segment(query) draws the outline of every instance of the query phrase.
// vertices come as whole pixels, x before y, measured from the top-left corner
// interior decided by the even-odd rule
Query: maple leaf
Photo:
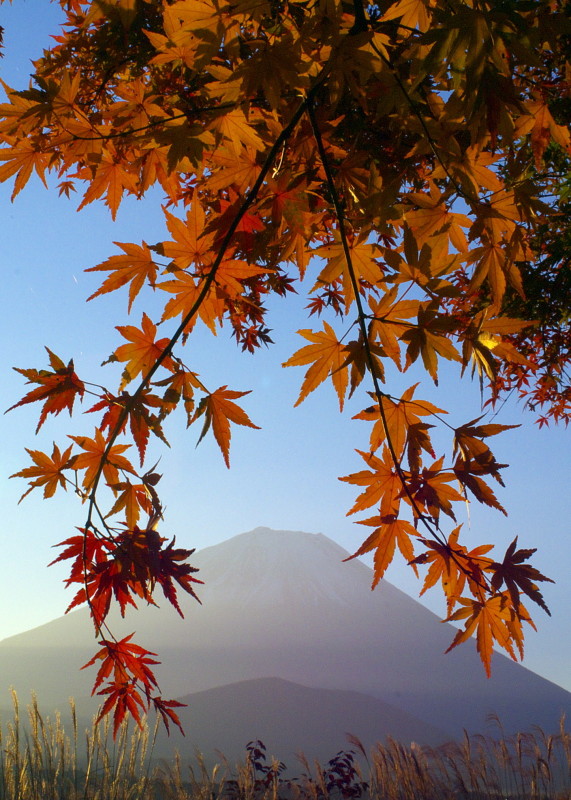
[[[26,449],[36,466],[27,467],[9,477],[36,478],[29,482],[29,488],[20,498],[19,503],[35,488],[43,485],[44,489],[43,495],[45,499],[53,496],[58,486],[67,489],[67,479],[62,470],[73,468],[74,459],[71,455],[72,445],[62,453],[54,442],[51,457],[41,451]]]
[[[388,517],[398,514],[402,484],[400,477],[395,470],[389,450],[385,447],[383,451],[382,459],[370,453],[356,451],[372,469],[350,474],[338,479],[348,483],[368,487],[359,496],[353,507],[346,513],[349,515],[370,507],[379,503],[381,517]]]
[[[476,426],[475,423],[479,422],[483,417],[483,415],[455,429],[454,448],[454,455],[459,449],[465,458],[473,458],[478,461],[483,453],[489,452],[489,448],[480,439],[494,436],[506,430],[518,428],[520,424],[512,425],[503,425],[495,423],[490,423]],[[486,461],[488,457],[487,456],[482,460]]]
[[[210,174],[204,184],[212,191],[224,190],[231,184],[241,195],[254,184],[260,172],[260,167],[257,162],[257,151],[249,145],[245,149],[241,149],[238,157],[230,149],[223,147],[217,148],[212,155],[211,162],[213,167],[219,167]]]
[[[201,265],[212,262],[213,256],[213,234],[205,234],[205,214],[201,203],[197,199],[191,206],[187,213],[185,222],[171,214],[167,209],[163,208],[168,228],[174,240],[164,242],[162,246],[164,255],[172,259],[180,269],[185,269],[192,264]]]
[[[50,161],[50,154],[37,149],[33,141],[24,140],[12,147],[0,149],[0,161],[6,162],[0,169],[0,182],[4,181],[16,173],[16,178],[11,198],[13,200],[23,188],[29,179],[34,169],[46,187],[45,171]]]
[[[388,439],[391,443],[397,458],[401,457],[408,442],[412,445],[411,438],[414,434],[413,430],[418,432],[417,442],[422,442],[423,448],[433,455],[430,440],[421,437],[420,430],[426,431],[427,425],[420,428],[414,426],[422,425],[419,417],[436,414],[445,414],[446,412],[427,401],[412,399],[418,383],[407,389],[397,402],[384,394],[381,398],[382,414],[379,405],[365,409],[353,417],[354,419],[371,420],[375,421],[370,437],[370,449],[374,452]]]
[[[194,549],[188,550],[180,548],[175,548],[175,537],[166,547],[154,548],[153,553],[156,560],[156,566],[150,576],[152,589],[157,582],[160,586],[165,597],[175,608],[181,617],[184,616],[178,602],[175,583],[200,603],[199,599],[194,590],[193,584],[202,584],[203,582],[192,575],[199,570],[187,563],[187,559],[194,553]],[[161,545],[164,540],[161,539]]]
[[[124,391],[117,397],[106,392],[103,398],[85,413],[91,413],[105,409],[100,426],[101,431],[108,430],[110,435],[124,433],[128,420],[131,433],[139,452],[141,467],[143,463],[147,445],[151,431],[168,446],[170,446],[163,432],[160,422],[160,417],[151,413],[148,407],[157,408],[160,412],[164,410],[162,400],[147,389],[141,392],[134,398]]]
[[[116,123],[118,129],[145,127],[153,118],[164,118],[168,116],[161,106],[157,104],[158,96],[148,93],[148,89],[144,81],[140,79],[133,79],[129,84],[123,83],[115,90],[115,94],[124,100],[113,103],[110,110],[115,117]]]
[[[477,261],[470,289],[477,289],[486,278],[488,281],[494,302],[494,308],[498,309],[506,290],[506,275],[508,268],[506,261],[506,254],[504,245],[500,243],[488,242],[480,247],[472,250],[469,257],[470,261]]]
[[[516,333],[534,326],[535,322],[499,316],[488,318],[489,308],[477,314],[463,334],[462,357],[462,374],[470,361],[472,361],[472,375],[477,369],[483,387],[482,379],[484,374],[493,381],[496,377],[497,369],[497,363],[496,358],[510,360],[521,363],[526,363],[526,359],[520,354],[506,341],[502,337],[507,334]]]
[[[218,201],[219,211],[219,216],[213,217],[208,226],[208,230],[215,233],[215,247],[219,248],[224,240],[230,225],[234,223],[236,217],[240,214],[240,220],[235,229],[235,240],[246,250],[250,250],[254,244],[255,236],[265,229],[265,223],[259,213],[242,210],[242,200],[230,187],[228,191],[229,201],[223,198]]]
[[[434,459],[435,455],[430,437],[427,431],[435,426],[425,423],[419,422],[408,425],[406,449],[409,466],[411,472],[419,472],[422,466],[422,461],[421,457],[422,451],[428,452]]]
[[[451,613],[463,590],[468,579],[475,592],[481,591],[485,583],[484,573],[489,569],[492,561],[485,555],[492,549],[492,545],[484,545],[469,551],[458,542],[459,534],[462,526],[458,525],[450,534],[446,542],[434,540],[420,539],[428,549],[410,562],[412,566],[430,563],[420,595],[423,594],[440,580],[447,602],[448,613]]]
[[[82,399],[85,391],[84,383],[79,379],[74,370],[73,359],[66,366],[62,360],[46,347],[49,357],[50,365],[53,371],[15,368],[14,369],[28,379],[26,383],[36,383],[41,385],[37,388],[31,391],[19,402],[10,407],[7,411],[29,403],[45,400],[36,430],[37,434],[49,413],[57,416],[63,409],[67,408],[71,416],[76,395]]]
[[[401,18],[401,24],[405,30],[417,27],[421,31],[425,31],[430,27],[431,14],[429,9],[432,4],[424,1],[426,0],[398,0],[398,2],[391,3],[381,18],[382,22]]]
[[[98,634],[107,618],[113,598],[117,602],[122,617],[124,617],[128,605],[137,608],[134,596],[138,596],[151,605],[156,605],[146,583],[140,580],[133,568],[132,553],[123,539],[118,548],[111,552],[109,557],[93,566],[86,574],[84,580],[84,585],[78,592],[73,602],[74,606],[84,602],[88,603],[90,613]],[[139,549],[138,554],[142,562],[143,556],[143,550]]]
[[[173,66],[185,66],[189,68],[193,68],[196,55],[196,50],[199,42],[195,36],[189,31],[182,28],[179,23],[178,31],[171,26],[167,36],[148,30],[143,31],[158,52],[158,53],[150,62],[157,65],[162,65],[173,64]],[[166,25],[164,30],[167,31]]]
[[[245,283],[249,278],[274,272],[274,270],[256,265],[248,264],[247,262],[237,259],[224,259],[220,263],[216,271],[216,275],[214,281],[216,286],[228,297],[233,298],[237,298],[245,292]],[[210,272],[210,267],[207,266],[202,269],[203,276],[206,277]]]
[[[422,193],[410,193],[409,198],[419,208],[406,212],[406,220],[420,247],[431,237],[442,232],[446,233],[458,251],[464,253],[468,251],[468,244],[461,227],[470,227],[472,222],[466,215],[449,212],[442,196],[436,187],[432,185],[430,195]]]
[[[168,336],[155,342],[156,326],[143,311],[141,329],[131,326],[116,326],[123,337],[129,340],[130,344],[121,345],[114,353],[111,360],[124,361],[128,362],[124,370],[120,386],[120,391],[140,373],[146,376],[154,366],[169,342]],[[173,369],[173,363],[170,356],[162,360],[162,366],[168,369]]]
[[[340,277],[342,277],[345,300],[346,314],[354,298],[354,292],[349,269],[346,259],[345,251],[339,235],[335,235],[336,241],[320,246],[314,250],[314,254],[327,259],[327,264],[318,276],[317,281],[312,290],[314,290],[324,284],[330,284]],[[378,245],[365,241],[366,237],[362,236],[349,243],[349,250],[353,271],[357,281],[364,280],[373,285],[382,284],[384,273],[377,256],[379,249]]]
[[[464,630],[458,631],[453,641],[446,651],[448,652],[472,636],[475,631],[477,638],[477,649],[484,665],[487,676],[491,678],[491,662],[494,640],[507,651],[514,661],[516,657],[511,642],[510,630],[508,624],[511,620],[512,613],[503,595],[497,594],[484,601],[476,599],[459,598],[458,602],[462,607],[447,617],[445,621],[455,621],[466,620]]]
[[[84,489],[88,490],[92,485],[98,475],[102,473],[109,485],[120,483],[118,469],[135,475],[135,471],[129,460],[122,455],[130,446],[129,444],[115,445],[108,447],[108,443],[104,437],[100,429],[96,428],[94,438],[70,435],[69,437],[86,452],[75,455],[72,467],[76,471],[85,470],[83,481]]]
[[[498,500],[489,485],[479,476],[482,474],[492,474],[497,481],[502,485],[504,485],[500,475],[499,470],[508,465],[498,464],[495,460],[482,464],[475,461],[465,460],[458,456],[454,466],[454,473],[461,484],[464,490],[468,489],[476,498],[481,503],[497,509],[507,516],[507,512]]]
[[[114,681],[119,684],[131,678],[135,679],[148,686],[157,686],[156,680],[148,665],[157,665],[157,661],[147,658],[156,654],[130,641],[135,634],[131,634],[118,641],[109,641],[104,639],[99,642],[101,650],[80,668],[83,669],[92,666],[98,661],[102,661],[92,691],[92,695],[96,693],[100,685],[113,673]]]
[[[369,519],[360,521],[358,523],[376,528],[355,553],[343,561],[347,561],[374,550],[374,576],[371,589],[374,589],[384,575],[387,568],[393,560],[395,549],[397,544],[402,555],[408,563],[413,563],[414,551],[411,537],[418,538],[418,533],[410,523],[393,515],[386,516],[375,516]],[[416,565],[412,565],[416,573]]]
[[[142,728],[140,712],[147,709],[137,688],[138,684],[142,685],[148,701],[152,689],[157,687],[157,682],[150,667],[161,663],[149,657],[157,655],[130,641],[135,634],[131,634],[118,641],[111,641],[103,639],[99,642],[101,650],[80,668],[84,669],[94,665],[97,661],[101,662],[92,692],[107,697],[97,717],[97,721],[101,720],[110,710],[114,709],[114,737],[128,711],[138,724]],[[98,687],[111,676],[109,685],[102,689]]]
[[[351,351],[348,345],[342,344],[337,338],[335,331],[328,323],[324,321],[324,330],[320,332],[315,332],[309,329],[298,330],[298,334],[313,343],[301,348],[281,365],[285,367],[311,364],[305,375],[298,398],[295,404],[297,406],[328,377],[331,377],[339,402],[340,410],[342,410],[348,383],[348,369],[351,358]]]
[[[195,312],[185,328],[185,334],[189,334],[192,330],[197,318],[201,319],[214,335],[216,335],[216,321],[222,318],[225,308],[224,300],[218,296],[214,286],[207,294],[199,305],[199,299],[202,287],[200,281],[182,270],[176,274],[174,280],[161,282],[156,286],[161,290],[175,295],[166,303],[161,321],[162,322],[175,316],[187,317],[191,311]]]
[[[162,400],[162,404],[159,416],[161,419],[178,405],[179,401],[182,399],[187,417],[187,428],[191,423],[194,410],[194,389],[204,389],[203,385],[199,379],[197,373],[178,368],[173,374],[162,380],[155,383],[154,386],[166,387]]]
[[[551,614],[535,582],[554,582],[553,580],[543,575],[540,571],[528,564],[523,564],[532,554],[536,552],[536,548],[516,550],[518,537],[516,536],[507,549],[502,563],[494,562],[490,566],[494,573],[491,580],[492,589],[496,592],[505,584],[506,588],[509,593],[513,607],[517,611],[520,606],[520,590],[540,606],[550,616]]]
[[[517,132],[520,136],[530,133],[536,167],[539,171],[542,167],[542,158],[552,138],[556,142],[569,153],[571,149],[571,133],[566,125],[559,125],[553,117],[544,99],[529,101],[527,108],[528,115],[520,118],[517,125]]]
[[[155,709],[161,716],[163,722],[168,733],[170,733],[170,722],[175,723],[184,737],[185,734],[179,718],[173,708],[186,707],[187,704],[174,700],[166,701],[159,697],[154,697],[150,699]]]
[[[448,360],[461,361],[460,355],[451,341],[444,336],[438,326],[439,321],[435,309],[428,303],[419,305],[417,325],[404,331],[400,336],[401,341],[408,342],[406,354],[407,367],[414,363],[420,354],[426,370],[437,384],[438,355]]]
[[[240,157],[241,150],[245,147],[250,147],[257,151],[264,150],[264,143],[256,131],[249,122],[243,110],[239,108],[235,108],[230,111],[225,112],[216,117],[210,124],[210,129],[215,130],[224,137],[226,143],[225,146],[236,158]]]
[[[87,299],[90,300],[105,293],[117,290],[122,286],[129,284],[129,294],[128,311],[145,283],[154,286],[157,273],[157,266],[148,246],[144,241],[141,247],[135,244],[114,242],[124,251],[124,255],[115,255],[95,266],[84,271],[88,272],[101,271],[111,272],[99,289]]]
[[[230,390],[225,385],[201,399],[192,420],[193,422],[204,414],[205,419],[203,428],[199,438],[198,443],[202,440],[211,426],[216,440],[221,450],[227,467],[229,467],[229,451],[231,435],[230,422],[240,425],[258,429],[257,425],[253,424],[247,415],[233,400],[244,396],[250,392],[239,392]]]
[[[78,210],[97,199],[105,193],[106,197],[105,201],[111,212],[112,219],[114,220],[125,190],[129,190],[133,193],[137,194],[137,175],[127,167],[113,147],[109,145],[103,153],[99,162],[93,171],[93,178],[79,206]]]
[[[98,694],[103,696],[108,695],[102,706],[96,719],[96,723],[100,722],[110,711],[114,709],[113,720],[113,735],[115,739],[118,732],[127,714],[128,714],[134,719],[138,726],[142,729],[141,711],[146,711],[146,707],[140,694],[136,688],[135,684],[131,682],[127,683],[124,682],[119,684],[113,683],[106,688],[99,691]]]
[[[385,352],[401,370],[400,339],[401,334],[409,328],[411,324],[405,321],[418,314],[419,300],[403,300],[397,301],[398,287],[393,287],[382,296],[380,300],[374,297],[369,297],[368,303],[372,313],[371,334],[372,338],[378,338]]]
[[[441,511],[455,519],[451,503],[463,500],[462,494],[448,484],[456,479],[455,473],[442,470],[443,457],[434,462],[430,468],[424,468],[421,472],[411,475],[409,483],[409,492],[416,506],[426,510],[434,519],[438,519]],[[407,502],[412,502],[408,493],[402,495]]]
[[[150,516],[153,511],[153,503],[149,490],[145,484],[133,484],[129,481],[124,481],[116,484],[112,484],[111,488],[119,494],[113,506],[106,516],[109,517],[120,512],[121,510],[125,509],[125,519],[128,528],[134,528],[137,524],[142,510]]]
[[[96,536],[92,530],[79,527],[80,535],[71,537],[53,546],[66,548],[48,566],[65,560],[74,559],[69,576],[65,581],[67,587],[75,582],[83,583],[85,576],[85,571],[91,565],[107,559],[107,555],[112,546],[109,542]]]
[[[147,601],[154,604],[152,596],[157,584],[161,586],[164,595],[182,617],[182,612],[178,603],[175,583],[200,602],[194,591],[193,584],[203,582],[192,576],[198,570],[186,562],[195,551],[175,547],[175,538],[166,547],[162,547],[166,540],[151,527],[141,530],[136,526],[121,533],[117,538],[117,546],[113,554],[116,565],[109,572],[108,582],[116,583],[124,595],[125,602],[130,602],[129,593],[134,591]],[[148,478],[144,486],[150,486]]]

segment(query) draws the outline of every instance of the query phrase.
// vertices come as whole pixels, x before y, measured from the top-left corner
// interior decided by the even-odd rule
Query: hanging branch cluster
[[[365,7],[357,0],[111,0],[106,3],[59,0],[67,20],[53,47],[34,63],[33,84],[21,90],[5,87],[7,101],[0,106],[0,181],[14,177],[14,198],[34,172],[46,183],[46,172],[58,175],[60,193],[83,192],[79,208],[101,199],[114,219],[124,195],[140,197],[158,183],[165,195],[163,211],[170,238],[155,244],[119,243],[120,252],[90,269],[105,277],[90,299],[125,288],[129,309],[149,288],[164,300],[162,314],[153,320],[143,310],[139,324],[117,325],[120,342],[109,360],[124,366],[119,384],[111,389],[83,381],[69,364],[48,349],[48,369],[17,369],[33,387],[14,407],[40,402],[39,424],[95,394],[89,413],[95,428],[50,453],[28,450],[33,463],[16,474],[49,497],[71,485],[85,504],[86,518],[78,533],[62,542],[58,560],[71,562],[67,584],[76,588],[70,608],[87,603],[101,648],[88,664],[100,663],[93,691],[106,698],[100,715],[114,711],[115,730],[128,712],[137,719],[150,706],[179,726],[175,702],[161,699],[153,671],[154,654],[126,638],[117,641],[105,623],[111,604],[154,603],[157,586],[180,613],[178,589],[198,598],[191,553],[159,534],[163,519],[158,473],[145,462],[150,436],[166,442],[162,422],[180,406],[188,425],[202,424],[200,439],[211,430],[228,466],[231,425],[256,427],[238,402],[247,391],[207,388],[180,352],[197,325],[214,333],[225,324],[244,351],[271,343],[265,309],[269,297],[307,290],[309,316],[323,317],[323,325],[298,331],[306,342],[283,366],[306,366],[298,403],[329,378],[342,408],[348,395],[363,391],[365,408],[355,416],[369,425],[369,437],[360,448],[363,470],[340,478],[358,489],[350,514],[366,513],[358,522],[372,530],[353,555],[373,552],[376,585],[398,550],[415,571],[427,568],[422,591],[440,583],[448,605],[448,620],[463,622],[451,648],[476,633],[478,649],[488,675],[495,643],[514,658],[523,655],[523,623],[533,624],[523,598],[547,609],[537,584],[548,579],[526,562],[534,551],[512,545],[495,561],[488,544],[469,550],[461,542],[455,509],[469,499],[505,512],[489,481],[502,485],[502,470],[487,441],[512,426],[476,419],[455,425],[444,421],[445,411],[416,396],[417,382],[397,398],[390,393],[390,372],[421,368],[436,384],[440,360],[457,362],[459,374],[476,373],[492,404],[514,387],[531,406],[541,408],[541,422],[570,419],[569,248],[561,247],[561,231],[569,215],[571,74],[569,25],[564,2],[541,0],[533,4],[479,0],[387,0]],[[451,431],[450,459],[435,453],[430,433],[437,423]]]

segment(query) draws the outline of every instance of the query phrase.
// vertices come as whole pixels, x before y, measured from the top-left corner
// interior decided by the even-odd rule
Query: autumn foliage
[[[38,429],[63,410],[75,414],[83,403],[85,431],[47,453],[28,449],[32,463],[16,474],[47,497],[71,487],[85,506],[78,532],[64,540],[57,561],[69,562],[70,608],[87,603],[99,642],[94,690],[104,699],[101,715],[114,711],[115,725],[154,706],[167,723],[179,724],[175,702],[162,700],[153,672],[154,654],[127,638],[117,641],[105,622],[111,604],[154,603],[157,588],[179,610],[178,591],[196,596],[199,584],[186,551],[158,532],[166,524],[158,491],[161,476],[145,460],[150,437],[166,442],[162,422],[177,410],[201,437],[213,434],[228,466],[232,425],[256,427],[242,407],[247,391],[207,387],[182,354],[197,325],[216,333],[224,324],[244,351],[271,344],[265,306],[270,296],[307,291],[309,326],[299,331],[302,343],[283,366],[302,368],[299,402],[330,380],[342,411],[346,397],[361,393],[364,408],[357,416],[362,469],[340,479],[355,487],[355,504],[349,509],[370,532],[354,554],[373,553],[376,585],[398,550],[416,572],[424,571],[423,591],[439,584],[447,600],[448,619],[463,624],[450,647],[473,636],[488,675],[494,644],[521,658],[530,600],[547,610],[537,583],[549,580],[527,562],[534,551],[512,543],[502,557],[487,543],[468,551],[456,516],[468,499],[505,512],[491,487],[502,482],[502,468],[491,449],[492,439],[511,427],[480,418],[447,422],[446,411],[423,399],[417,382],[398,397],[391,393],[391,373],[419,370],[436,383],[441,361],[457,362],[459,375],[477,376],[487,399],[485,411],[514,388],[539,414],[540,424],[568,420],[571,413],[569,308],[571,156],[571,28],[564,0],[396,0],[363,5],[361,0],[59,0],[67,20],[51,48],[38,58],[30,87],[5,88],[7,99],[0,107],[0,181],[14,178],[12,198],[24,188],[32,173],[57,176],[60,193],[80,192],[79,208],[101,200],[114,218],[125,195],[140,197],[159,184],[169,239],[151,244],[121,242],[105,262],[90,267],[103,281],[90,300],[114,290],[126,293],[127,311],[150,290],[162,300],[162,313],[117,325],[118,344],[110,359],[123,369],[118,385],[108,387],[75,374],[74,365],[49,351],[44,369],[17,369],[33,388],[11,407],[39,403]],[[436,454],[430,437],[433,426],[448,427],[451,451]]]

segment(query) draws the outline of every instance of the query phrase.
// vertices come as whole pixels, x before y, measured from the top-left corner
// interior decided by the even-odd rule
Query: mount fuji
[[[189,704],[180,714],[188,737],[169,740],[182,752],[222,750],[229,759],[241,754],[247,740],[261,738],[282,758],[301,749],[310,757],[327,758],[346,746],[345,731],[355,734],[368,746],[388,735],[405,742],[436,744],[468,732],[486,732],[488,714],[497,714],[507,734],[539,725],[549,732],[556,730],[562,713],[571,711],[571,694],[498,653],[494,654],[491,679],[487,679],[474,647],[467,644],[445,655],[456,629],[385,580],[371,593],[372,570],[359,560],[342,563],[349,553],[322,534],[256,528],[194,554],[192,561],[205,585],[197,587],[202,605],[187,597],[180,597],[184,621],[168,608],[143,607],[123,619],[115,615],[110,624],[117,637],[137,631],[136,642],[159,654],[163,664],[155,670],[164,697],[175,697]],[[92,675],[78,670],[96,650],[86,609],[80,610],[0,642],[0,706],[7,706],[7,687],[14,686],[22,700],[35,690],[42,709],[66,706],[69,695],[75,696],[80,710],[88,714],[96,706],[88,694]],[[158,748],[166,754],[167,745],[161,738]]]

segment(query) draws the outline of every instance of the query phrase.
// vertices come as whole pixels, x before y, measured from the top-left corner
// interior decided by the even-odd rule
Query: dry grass
[[[152,757],[154,734],[145,725],[142,730],[123,725],[114,743],[107,725],[96,726],[80,733],[73,703],[70,726],[66,731],[59,716],[52,720],[42,717],[34,698],[22,720],[17,696],[13,695],[13,716],[0,727],[0,800],[360,800],[505,800],[571,800],[571,738],[562,721],[558,734],[548,735],[539,729],[511,737],[504,736],[498,720],[498,736],[464,736],[463,740],[433,749],[388,740],[367,752],[359,740],[351,737],[347,751],[338,755],[324,766],[299,756],[298,778],[285,779],[279,761],[266,761],[264,746],[250,747],[243,762],[231,767],[221,755],[220,764],[209,770],[199,754],[190,765],[184,765],[178,756],[170,763],[154,763]]]

